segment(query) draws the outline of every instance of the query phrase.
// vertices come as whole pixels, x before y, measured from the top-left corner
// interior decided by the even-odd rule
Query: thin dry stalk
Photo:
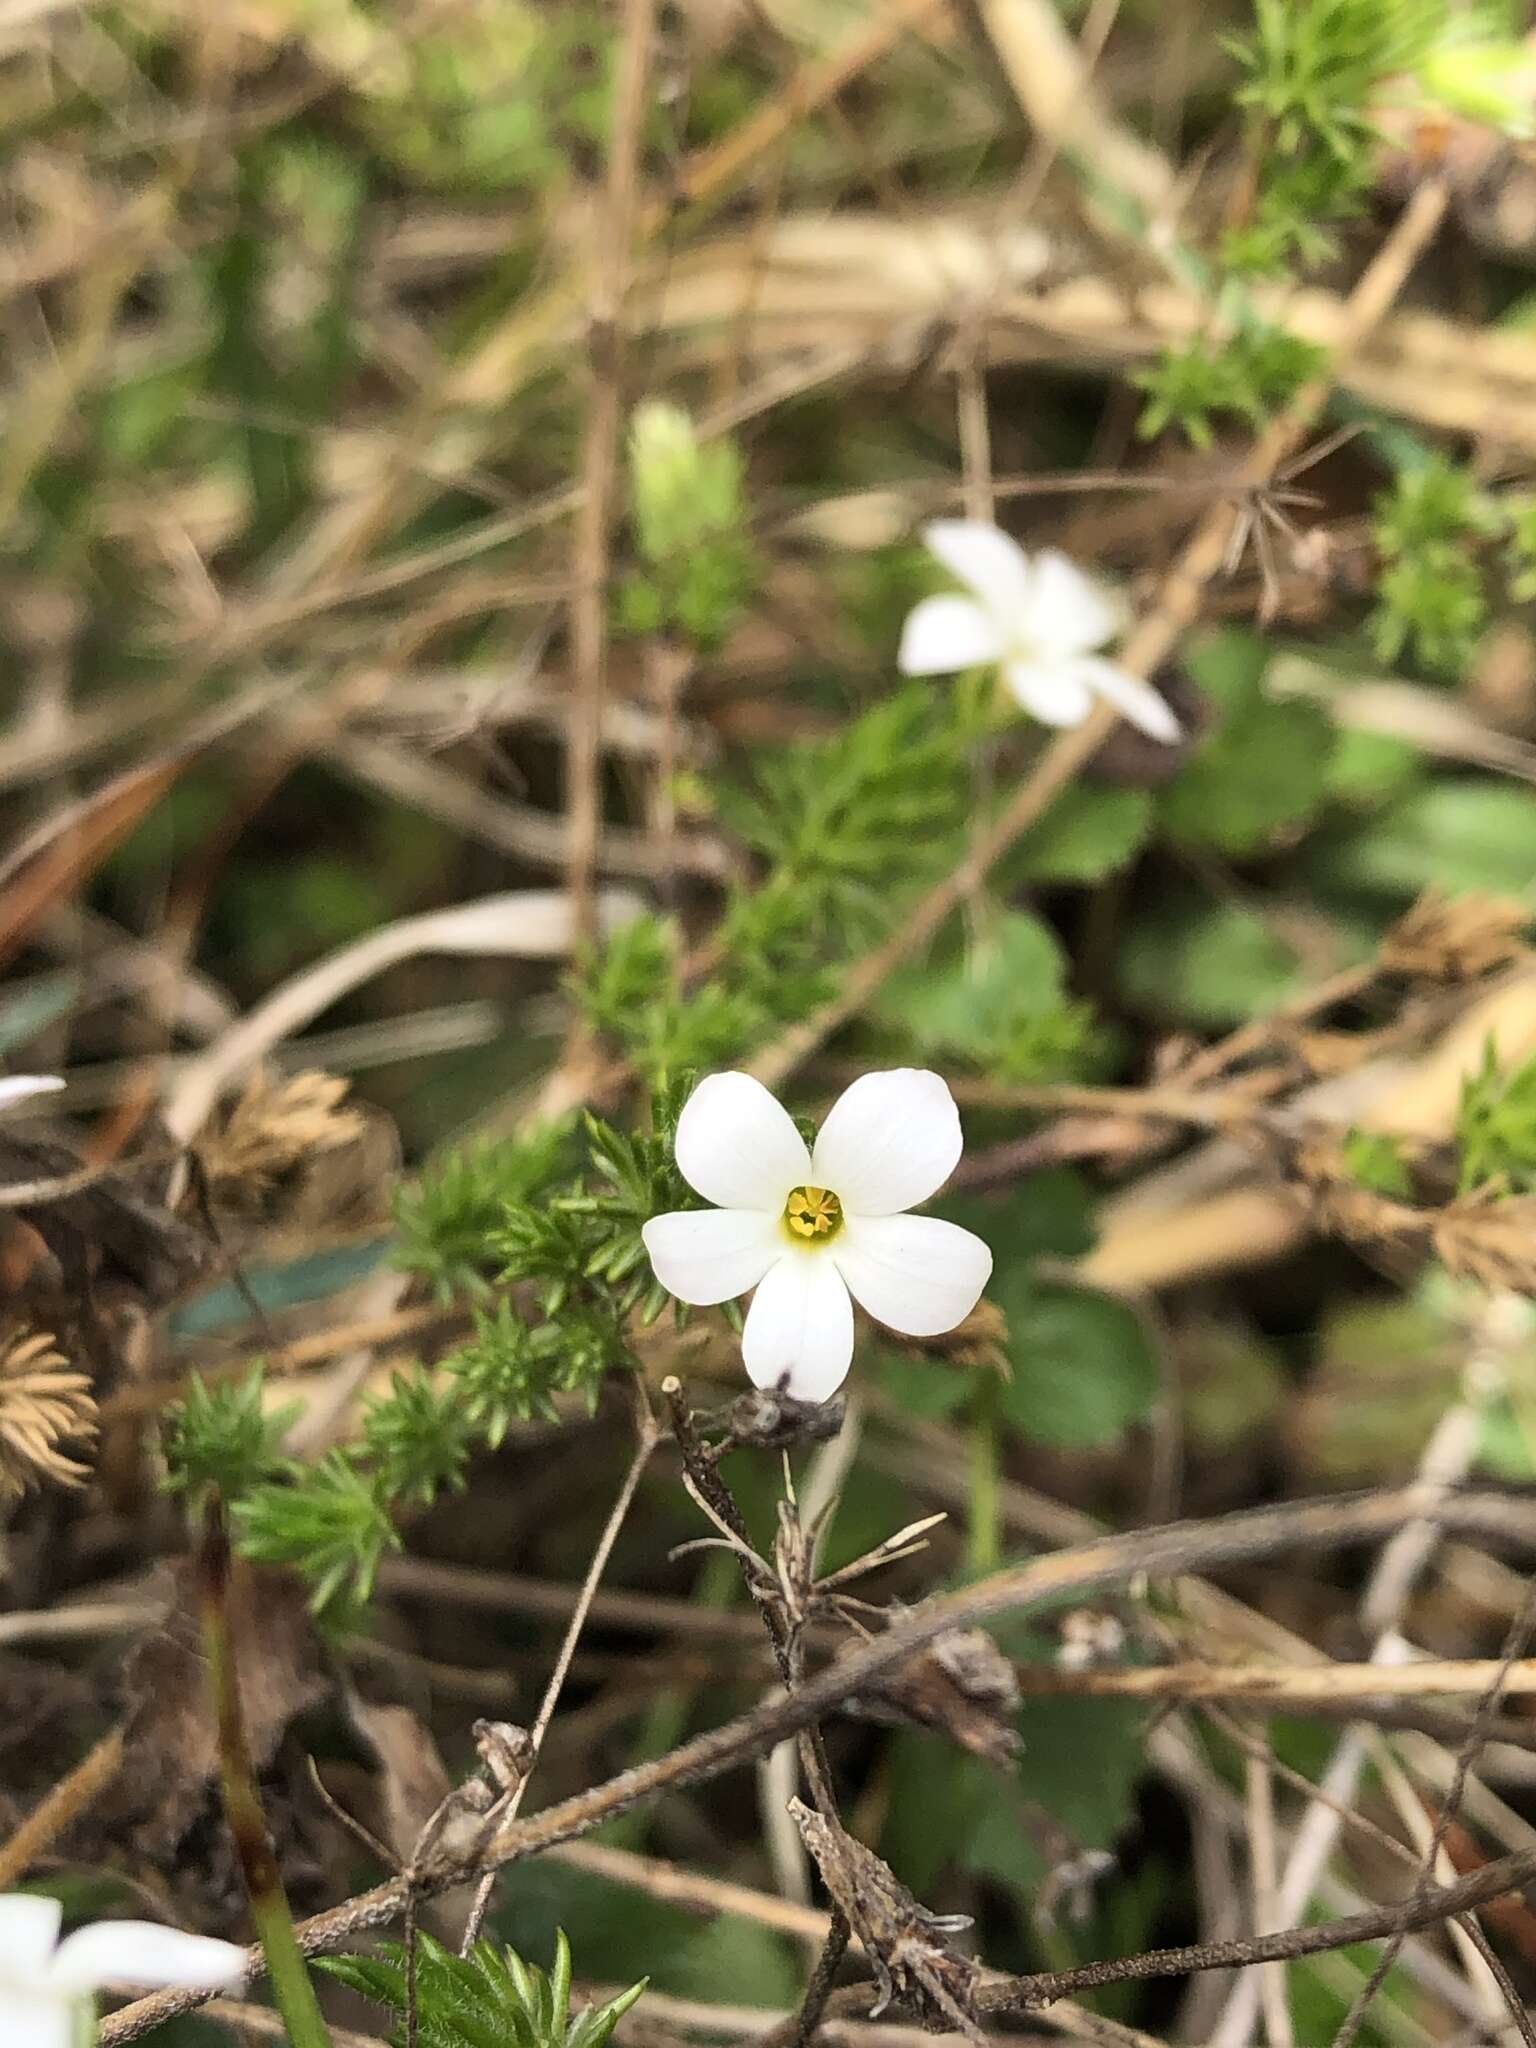
[[[1283,1920],[1296,1920],[1305,1909],[1340,1834],[1340,1813],[1354,1798],[1366,1757],[1367,1733],[1362,1727],[1348,1729],[1318,1781],[1327,1797],[1305,1811],[1293,1837],[1291,1849],[1279,1881],[1277,1904]],[[1361,1620],[1374,1633],[1373,1662],[1394,1663],[1398,1660],[1399,1624],[1409,1598],[1438,1541],[1439,1527],[1432,1508],[1429,1516],[1415,1516],[1396,1532],[1378,1559],[1361,1603]],[[1466,1374],[1464,1398],[1442,1417],[1419,1458],[1419,1477],[1433,1496],[1464,1481],[1481,1441],[1486,1396],[1480,1390],[1487,1375]],[[1212,2048],[1246,2048],[1259,2014],[1258,1984],[1250,1977],[1237,1982],[1212,2036]]]
[[[1503,1695],[1536,1693],[1536,1659],[1518,1658],[1506,1665],[1501,1659],[1413,1660],[1398,1664],[1367,1663],[1295,1665],[1189,1663],[1163,1666],[1096,1666],[1080,1670],[1026,1663],[1017,1670],[1021,1691],[1031,1694],[1101,1696],[1158,1700],[1233,1700],[1256,1704],[1347,1703],[1372,1699],[1426,1695],[1481,1696],[1497,1680]]]
[[[616,1815],[684,1786],[709,1780],[760,1755],[783,1737],[809,1727],[951,1630],[1069,1595],[1126,1584],[1142,1576],[1173,1577],[1316,1545],[1377,1541],[1428,1511],[1449,1531],[1490,1534],[1536,1547],[1536,1515],[1526,1503],[1503,1494],[1440,1494],[1439,1489],[1413,1486],[1368,1496],[1282,1505],[1098,1539],[1014,1566],[906,1614],[871,1641],[858,1643],[795,1690],[691,1738],[666,1755],[497,1828],[467,1869],[459,1856],[436,1861],[410,1883],[398,1876],[301,1924],[298,1937],[308,1955],[333,1951],[400,1917],[414,1895],[436,1894],[490,1868],[525,1859],[590,1832]],[[139,2000],[101,2025],[103,2048],[114,2048],[204,2001],[198,1994],[175,1989]],[[1474,1888],[1438,1896],[1443,1918],[1536,1872],[1536,1851],[1479,1872]],[[1396,1924],[1397,1907],[1389,1909],[1383,1932]],[[1220,1965],[1268,1958],[1243,1954]]]
[[[1457,1755],[1451,1786],[1436,1815],[1410,1904],[1404,1907],[1405,1925],[1391,1936],[1340,2027],[1334,2048],[1352,2048],[1367,2012],[1400,1951],[1407,1932],[1406,1919],[1412,1903],[1420,1901],[1433,1882],[1437,1858],[1452,1822],[1457,1818],[1468,1777],[1487,1736],[1488,1725],[1504,1689],[1508,1673],[1525,1648],[1536,1625],[1536,1588],[1533,1584],[1509,1628],[1500,1660],[1480,1699],[1471,1728]],[[1517,1998],[1512,2008],[1519,2033],[1528,2044],[1533,2042],[1532,2026]]]
[[[592,275],[589,314],[591,378],[582,467],[582,494],[574,535],[574,587],[569,611],[574,699],[566,757],[566,795],[570,833],[567,875],[577,944],[589,943],[597,934],[594,895],[601,822],[601,742],[607,655],[608,576],[622,400],[624,349],[623,319],[638,201],[638,160],[656,28],[656,0],[624,0],[603,222]]]
[[[124,1750],[124,1729],[119,1725],[105,1734],[73,1769],[59,1780],[4,1844],[0,1844],[0,1892],[11,1890],[65,1829],[112,1783],[122,1765]]]
[[[636,1446],[632,1459],[591,1559],[529,1736],[529,1759],[498,1818],[501,1825],[509,1825],[516,1819],[525,1790],[549,1729],[603,1573],[660,1434],[638,1379],[634,1387]],[[478,1939],[493,1895],[496,1871],[493,1867],[480,1880],[460,1948],[466,1955]]]
[[[1254,1933],[1261,1936],[1277,1932],[1277,1861],[1273,1777],[1266,1757],[1250,1753],[1246,1761],[1246,1790]],[[1283,1965],[1268,1962],[1259,1966],[1262,2007],[1268,2048],[1293,2048],[1294,2038]]]

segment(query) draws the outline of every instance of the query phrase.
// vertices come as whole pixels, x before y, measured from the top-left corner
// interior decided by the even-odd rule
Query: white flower
[[[61,1907],[57,1900],[40,1895],[0,1894],[0,2040],[6,2048],[73,2048],[90,1996],[104,1983],[218,1989],[238,1984],[245,1974],[245,1952],[237,1946],[145,1922],[105,1922],[79,1929],[60,1942]]]
[[[957,1165],[963,1145],[958,1112],[945,1081],[930,1071],[901,1069],[865,1074],[841,1094],[809,1151],[787,1112],[758,1081],[742,1073],[723,1073],[702,1080],[683,1109],[676,1133],[676,1165],[692,1187],[718,1208],[654,1216],[642,1229],[645,1244],[659,1281],[678,1299],[696,1305],[718,1304],[756,1287],[743,1334],[743,1361],[753,1382],[807,1401],[824,1401],[842,1384],[851,1363],[854,1337],[851,1295],[876,1319],[909,1335],[935,1335],[952,1329],[973,1309],[991,1272],[991,1252],[977,1236],[949,1222],[902,1213],[935,1194]]]
[[[919,603],[905,621],[897,665],[908,675],[943,674],[978,665],[997,663],[1010,690],[1025,710],[1048,726],[1076,726],[1088,715],[1094,696],[1106,698],[1129,721],[1160,742],[1177,741],[1181,728],[1163,699],[1147,683],[1094,652],[1115,636],[1121,623],[1112,599],[1061,552],[1047,548],[1031,559],[1016,542],[993,525],[978,521],[937,521],[924,528],[924,538],[931,551],[971,594],[934,596]]]
[[[60,1077],[20,1075],[0,1078],[0,1112],[37,1094],[61,1090],[66,1085]]]

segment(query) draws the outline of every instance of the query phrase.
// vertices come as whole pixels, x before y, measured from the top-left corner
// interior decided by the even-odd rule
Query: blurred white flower
[[[146,1987],[178,1986],[212,1990],[239,1984],[245,1972],[245,1951],[230,1943],[189,1934],[148,1922],[105,1922],[79,1929],[59,1942],[61,1906],[54,1898],[24,1894],[0,1895],[0,2041],[8,2048],[75,2048],[91,1995],[106,1982]]]
[[[61,1090],[65,1084],[59,1076],[18,1076],[0,1077],[0,1113],[34,1095]]]
[[[971,593],[933,596],[919,603],[906,619],[897,664],[908,675],[944,674],[979,665],[998,663],[1009,690],[1025,710],[1049,726],[1076,726],[1087,716],[1096,695],[1112,703],[1123,717],[1154,738],[1170,744],[1180,738],[1180,726],[1162,698],[1145,682],[1095,652],[1116,635],[1121,622],[1112,599],[1060,551],[1046,549],[1031,557],[1009,536],[989,523],[963,520],[931,522],[923,531],[931,552]]]
[[[690,1185],[717,1208],[654,1216],[642,1233],[657,1277],[674,1296],[695,1306],[721,1303],[756,1287],[743,1334],[743,1361],[753,1382],[806,1401],[823,1402],[840,1386],[851,1364],[854,1337],[852,1299],[889,1327],[917,1337],[940,1334],[956,1326],[973,1309],[991,1272],[992,1255],[981,1239],[952,1223],[903,1213],[936,1193],[958,1164],[963,1142],[957,1109],[945,1081],[932,1071],[899,1069],[865,1074],[842,1093],[809,1151],[787,1112],[759,1082],[742,1073],[723,1073],[702,1080],[684,1107],[676,1134],[676,1165]]]

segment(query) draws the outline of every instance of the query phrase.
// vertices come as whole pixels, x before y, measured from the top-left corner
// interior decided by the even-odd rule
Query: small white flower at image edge
[[[1180,724],[1157,690],[1097,652],[1120,632],[1121,616],[1112,598],[1061,551],[1045,548],[1032,557],[1002,529],[983,521],[941,519],[922,529],[926,546],[966,591],[923,599],[905,620],[898,656],[900,671],[913,676],[946,674],[977,666],[997,665],[1010,692],[1025,711],[1049,726],[1076,726],[1086,718],[1096,697],[1109,701],[1125,719],[1155,739],[1170,744],[1180,739]]]
[[[12,1076],[0,1076],[0,1113],[41,1094],[57,1092],[64,1088],[65,1081],[59,1076],[16,1075]]]
[[[754,1383],[812,1403],[829,1399],[849,1372],[854,1346],[853,1301],[892,1330],[928,1337],[953,1329],[974,1307],[991,1273],[992,1253],[981,1239],[952,1222],[905,1213],[934,1195],[954,1171],[963,1148],[959,1114],[946,1083],[936,1073],[910,1068],[872,1072],[851,1083],[830,1110],[811,1149],[784,1108],[761,1083],[741,1072],[710,1075],[692,1092],[679,1118],[674,1156],[684,1178],[713,1208],[649,1218],[641,1233],[658,1280],[678,1299],[695,1306],[717,1305],[755,1288],[743,1333],[743,1362]]]
[[[246,1973],[245,1951],[236,1945],[143,1921],[106,1921],[78,1929],[59,1941],[62,1910],[58,1900],[39,1894],[0,1894],[0,2041],[4,2048],[76,2048],[81,2018],[89,2012],[94,1993],[108,1983],[145,1988],[177,1987],[213,1991],[236,1987]]]

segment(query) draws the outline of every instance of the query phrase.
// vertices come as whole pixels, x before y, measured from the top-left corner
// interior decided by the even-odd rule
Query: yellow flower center
[[[813,1243],[831,1237],[841,1229],[843,1221],[842,1206],[836,1194],[829,1190],[812,1186],[800,1186],[790,1192],[784,1211],[784,1223],[791,1237]]]

